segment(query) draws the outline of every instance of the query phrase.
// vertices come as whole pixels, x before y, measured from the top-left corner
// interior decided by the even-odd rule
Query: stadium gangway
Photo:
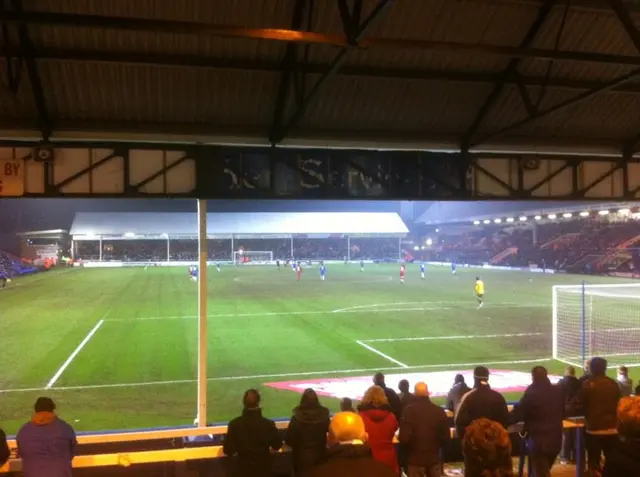
[[[200,461],[225,457],[222,446],[218,445],[199,446],[172,449],[131,451],[76,456],[73,461],[73,468],[82,469],[103,467],[126,468],[136,465],[171,463],[185,463],[189,461]],[[225,424],[216,426],[140,431],[98,434],[86,434],[78,435],[78,445],[126,443],[211,436],[226,435],[228,428]],[[9,439],[8,443],[13,456],[6,465],[0,468],[0,474],[22,472],[21,460],[16,456],[17,446],[15,439]],[[581,477],[584,465],[583,452],[584,447],[582,432],[576,432],[576,476]],[[520,451],[519,462],[519,476],[522,477],[527,463],[526,450],[523,439]],[[575,418],[564,421],[563,425],[565,429],[579,429],[583,427],[582,418]],[[276,421],[276,427],[282,431],[287,429],[288,421]],[[450,428],[451,439],[456,439],[455,428]],[[509,431],[513,433],[519,432],[521,427],[516,426]],[[278,453],[285,453],[291,450],[285,446]],[[448,410],[448,418],[453,416]]]

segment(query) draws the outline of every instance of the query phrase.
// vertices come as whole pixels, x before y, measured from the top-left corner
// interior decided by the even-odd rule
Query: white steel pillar
[[[168,235],[167,237],[167,262],[171,261],[170,260],[170,239]]]
[[[290,249],[291,247],[291,255],[290,253],[291,259],[293,259],[295,258],[294,253],[294,243],[293,234],[291,237]]]
[[[231,256],[230,258],[232,262],[235,262],[234,257],[235,259],[234,251],[235,253],[234,242],[234,238],[232,234],[231,236]]]
[[[198,287],[198,381],[197,413],[198,427],[207,427],[207,258],[207,204],[206,200],[198,199],[198,246],[199,252]]]
[[[402,260],[402,237],[399,237],[398,240],[398,259],[401,260]]]
[[[102,236],[99,236],[99,261],[102,262],[103,260],[103,249]]]
[[[350,237],[348,234],[347,239],[347,261],[350,261],[351,259],[351,248],[350,241]]]

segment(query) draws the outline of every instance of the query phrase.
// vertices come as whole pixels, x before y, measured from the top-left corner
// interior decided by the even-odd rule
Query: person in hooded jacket
[[[22,460],[23,472],[25,477],[72,477],[72,461],[75,455],[77,445],[76,434],[72,427],[55,414],[55,405],[52,399],[45,397],[39,397],[36,402],[34,408],[35,413],[32,420],[22,426],[16,437],[18,449],[18,453]]]
[[[285,443],[291,447],[294,475],[303,476],[312,468],[323,462],[327,446],[327,434],[330,422],[330,414],[328,409],[320,405],[316,392],[312,389],[306,389],[303,394],[299,406],[294,409],[285,437]]]
[[[634,397],[626,397],[620,400],[617,410],[618,422],[618,433],[620,441],[613,452],[611,452],[606,461],[603,471],[603,477],[640,476],[640,396]]]
[[[450,390],[447,397],[447,403],[446,408],[453,412],[455,414],[457,411],[461,401],[465,394],[471,390],[466,383],[463,374],[457,374],[454,379],[454,385]]]
[[[397,474],[399,473],[399,468],[397,456],[393,441],[395,434],[398,429],[398,422],[389,404],[384,389],[379,386],[374,385],[367,390],[358,408],[359,413],[364,422],[366,431],[368,435],[368,444],[372,451],[374,459],[386,465]]]
[[[0,467],[2,467],[8,460],[10,456],[10,451],[6,439],[6,435],[2,429],[0,429]]]
[[[568,366],[563,377],[558,383],[558,387],[560,387],[563,393],[565,402],[565,407],[573,400],[578,393],[581,387],[581,383],[575,375],[576,373],[574,366]],[[575,447],[576,429],[563,429],[563,440],[561,454],[561,461],[564,463],[575,463]],[[566,416],[570,418],[574,416]]]

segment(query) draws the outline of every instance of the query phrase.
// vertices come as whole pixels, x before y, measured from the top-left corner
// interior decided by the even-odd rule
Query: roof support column
[[[197,211],[198,219],[198,247],[199,251],[198,282],[198,354],[197,389],[197,415],[198,427],[203,428],[207,426],[207,316],[207,263],[208,259],[207,236],[207,201],[199,198]]]

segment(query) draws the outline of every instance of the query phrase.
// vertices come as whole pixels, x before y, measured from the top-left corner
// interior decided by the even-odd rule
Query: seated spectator
[[[581,387],[581,384],[575,375],[575,368],[572,366],[568,366],[565,370],[563,378],[559,381],[558,385],[562,390],[565,403],[565,407],[574,399]],[[568,462],[575,463],[575,429],[563,429],[563,440],[561,454],[561,460],[564,464]]]
[[[607,459],[603,471],[603,477],[640,476],[640,397],[624,397],[619,403],[617,411],[618,423],[618,432],[620,440],[619,444]]]
[[[383,389],[389,405],[397,420],[399,421],[401,417],[401,412],[402,412],[400,399],[393,389],[386,387],[385,382],[385,376],[381,373],[376,373],[373,379],[374,385],[378,386]]]
[[[466,384],[464,376],[461,374],[457,374],[454,379],[454,384],[448,394],[447,399],[447,403],[446,407],[455,414],[457,411],[460,403],[465,394],[471,390]]]
[[[480,417],[467,427],[463,442],[463,449],[465,468],[465,477],[513,477],[511,454],[511,442],[510,437],[502,424],[485,419]]]
[[[621,397],[627,397],[631,395],[633,391],[633,384],[631,380],[628,375],[628,368],[625,366],[620,366],[618,369],[617,381],[620,388]]]
[[[398,388],[400,392],[399,396],[401,408],[402,412],[403,412],[407,405],[411,403],[413,396],[409,389],[409,384],[408,380],[404,379],[398,383]]]
[[[22,426],[17,435],[18,453],[22,460],[23,472],[25,477],[43,477],[47,476],[68,477],[72,476],[72,461],[75,455],[77,443],[75,432],[71,426],[57,416],[55,412],[56,407],[52,399],[45,397],[39,397],[36,402],[34,408],[35,412],[31,420]]]
[[[0,467],[2,467],[8,460],[10,456],[10,451],[7,444],[6,435],[2,429],[0,429]]]
[[[327,462],[314,468],[308,473],[306,477],[355,477],[359,476],[374,477],[396,477],[398,476],[387,466],[373,459],[371,449],[365,444],[367,437],[364,421],[358,414],[347,412],[341,412],[334,415],[330,425],[329,440],[330,446],[327,452]]]
[[[529,451],[529,456],[536,477],[549,477],[553,465],[561,449],[562,444],[563,422],[565,408],[564,395],[560,387],[554,386],[549,380],[546,368],[537,365],[532,371],[532,384],[528,387],[520,400],[514,407],[511,416],[513,423],[524,422],[524,428]]]
[[[340,404],[340,411],[343,412],[355,412],[353,405],[352,399],[348,397],[346,397],[341,399]]]
[[[568,414],[573,415],[581,414],[585,416],[586,440],[586,445],[590,475],[598,475],[601,469],[601,459],[602,453],[607,459],[618,443],[617,428],[617,408],[620,397],[620,390],[617,382],[606,376],[607,362],[604,358],[595,358],[591,360],[589,377],[584,383],[581,389],[568,408]]]
[[[408,477],[439,477],[441,473],[440,450],[450,437],[450,432],[445,410],[430,401],[427,384],[420,382],[415,385],[415,392],[413,401],[405,409],[400,426],[399,440],[405,447],[407,453]]]
[[[372,386],[366,392],[358,408],[359,413],[364,422],[368,437],[368,442],[373,454],[374,459],[385,464],[397,474],[399,473],[399,469],[397,457],[393,441],[396,432],[398,428],[398,423],[395,416],[392,411],[384,391],[380,386]]]
[[[499,393],[491,389],[488,382],[489,378],[489,372],[487,368],[483,366],[479,366],[474,369],[474,387],[470,392],[466,393],[461,401],[454,420],[455,425],[458,436],[462,438],[464,436],[465,428],[471,424],[475,419],[484,418],[500,423],[506,430],[509,418],[506,402],[503,396]]]
[[[286,433],[285,442],[292,450],[292,456],[294,475],[299,476],[304,475],[309,470],[323,461],[327,445],[327,433],[329,429],[330,418],[329,411],[326,407],[321,406],[316,392],[312,389],[306,389],[303,394],[299,406],[295,408]]]
[[[282,446],[282,440],[274,422],[262,416],[260,405],[261,398],[259,392],[254,389],[250,389],[244,393],[243,402],[243,412],[241,416],[231,421],[228,426],[228,431],[223,446],[224,453],[230,457],[235,457],[231,474],[240,477],[250,476],[254,477],[268,476],[272,475],[270,450],[279,450]]]

